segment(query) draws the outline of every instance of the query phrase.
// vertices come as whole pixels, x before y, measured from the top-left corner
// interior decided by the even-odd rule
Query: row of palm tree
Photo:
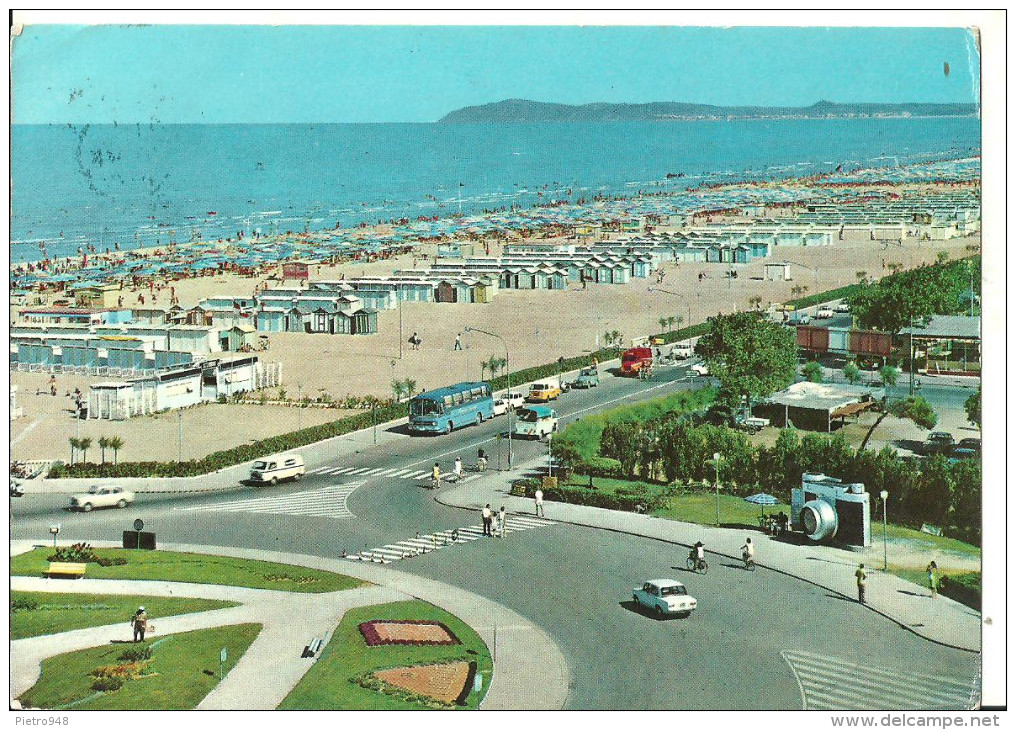
[[[676,326],[680,326],[684,321],[682,316],[676,315],[677,316],[660,317],[658,320],[659,325],[667,331],[673,331]]]
[[[120,436],[109,437],[103,436],[98,439],[98,445],[101,450],[101,463],[105,464],[106,449],[113,450],[113,463],[116,464],[117,453],[124,445],[124,441]],[[81,462],[87,461],[87,451],[92,447],[93,441],[90,437],[86,437],[80,438],[72,437],[68,439],[71,449],[71,467],[75,462],[75,455],[78,450],[82,453]]]
[[[492,378],[497,376],[497,374],[507,366],[507,359],[502,357],[492,356],[487,360],[481,362],[481,380],[484,380],[486,372],[490,372]]]
[[[417,392],[418,382],[409,378],[402,380],[394,380],[390,383],[393,394],[397,401],[400,401],[404,398],[411,398]]]
[[[620,346],[623,340],[622,333],[617,330],[613,330],[604,332],[603,337],[604,344],[608,347],[615,346]]]

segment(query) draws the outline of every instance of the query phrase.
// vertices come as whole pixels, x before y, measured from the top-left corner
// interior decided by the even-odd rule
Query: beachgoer
[[[133,628],[133,640],[135,643],[144,641],[146,631],[148,627],[148,618],[144,606],[140,606],[130,621]]]
[[[49,382],[51,396],[57,396],[57,381],[55,375],[51,375]]]
[[[454,351],[462,350],[461,333],[457,333],[454,344]]]

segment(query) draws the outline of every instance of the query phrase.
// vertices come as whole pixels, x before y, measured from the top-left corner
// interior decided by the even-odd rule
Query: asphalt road
[[[509,534],[505,539],[483,539],[397,563],[398,568],[452,584],[502,603],[543,627],[561,645],[574,677],[567,706],[574,709],[801,709],[806,702],[854,701],[857,707],[885,709],[908,707],[913,700],[912,680],[894,681],[918,670],[944,682],[966,683],[976,677],[976,658],[967,653],[934,645],[843,598],[793,578],[762,569],[750,574],[729,560],[710,555],[712,569],[705,577],[684,571],[684,548],[638,537],[556,523]],[[66,496],[28,495],[12,502],[12,537],[47,540],[49,523],[62,523],[61,540],[114,540],[140,516],[161,541],[248,547],[333,557],[480,523],[478,514],[439,505],[424,481],[412,478],[439,460],[446,473],[457,454],[469,465],[482,445],[497,466],[498,436],[508,428],[505,417],[445,436],[401,438],[336,462],[336,468],[410,474],[409,478],[366,474],[309,474],[304,480],[268,489],[223,484],[225,492],[195,495],[142,495],[126,510],[98,510],[88,514],[66,512]],[[607,407],[701,385],[684,367],[661,368],[652,381],[604,377],[599,389],[566,393],[554,406],[565,420]],[[630,590],[650,577],[672,577],[684,581],[701,606],[690,618],[658,620],[633,608]],[[543,442],[514,442],[517,460],[524,461],[546,452]],[[345,513],[337,514],[339,500],[319,490],[349,491]],[[921,699],[935,701],[934,690]],[[834,688],[822,684],[832,675]]]

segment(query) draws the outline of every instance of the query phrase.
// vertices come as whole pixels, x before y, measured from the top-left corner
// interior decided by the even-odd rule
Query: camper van
[[[306,469],[303,457],[294,453],[276,454],[254,462],[250,475],[250,481],[254,482],[275,484],[284,479],[291,479],[298,480],[304,476]]]

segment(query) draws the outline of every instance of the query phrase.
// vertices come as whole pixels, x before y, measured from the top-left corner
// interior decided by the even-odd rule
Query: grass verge
[[[326,710],[392,710],[425,709],[422,705],[363,687],[351,680],[364,674],[382,669],[440,662],[456,658],[477,663],[477,672],[483,676],[482,692],[469,694],[464,709],[475,709],[488,689],[492,670],[491,657],[483,640],[465,623],[453,615],[424,601],[415,600],[352,609],[346,613],[319,659],[277,709]],[[463,643],[449,646],[415,646],[399,645],[367,646],[358,628],[360,623],[376,619],[403,620],[407,619],[443,622]]]
[[[135,595],[131,596],[13,591],[11,595],[10,636],[12,640],[59,633],[79,629],[123,623],[125,638],[131,635],[129,620],[139,605],[144,605],[148,614],[154,617],[164,617],[212,610],[239,605],[233,602],[191,598],[181,598]],[[16,604],[23,607],[15,611]]]
[[[228,672],[245,652],[261,630],[260,624],[240,624],[152,638],[140,644],[104,645],[52,657],[42,662],[42,674],[39,682],[19,698],[25,706],[49,709],[99,710],[179,710],[194,709],[219,682],[219,651],[225,646],[228,656],[223,671]],[[114,665],[122,651],[149,645],[153,650],[153,659],[148,667],[152,675],[126,681],[119,690],[98,693],[92,686],[94,679],[91,674],[97,667]]]
[[[116,548],[96,548],[93,553],[102,558],[126,558],[127,565],[100,566],[95,563],[88,563],[85,577],[92,579],[153,580],[223,585],[306,593],[324,593],[363,586],[364,582],[341,574],[299,566],[230,557],[166,551],[127,550]],[[39,576],[48,568],[47,557],[53,554],[52,548],[38,548],[10,559],[10,575]]]

